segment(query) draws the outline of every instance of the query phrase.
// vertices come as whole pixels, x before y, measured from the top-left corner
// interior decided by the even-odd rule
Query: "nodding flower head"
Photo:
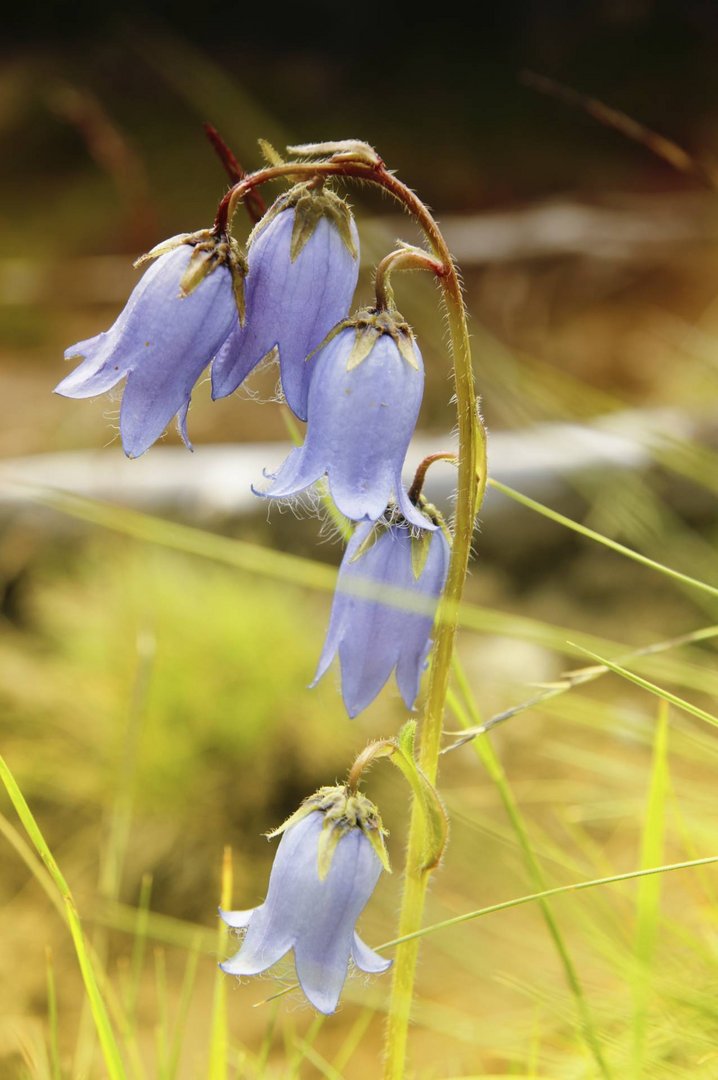
[[[407,707],[413,708],[431,645],[430,638],[437,601],[445,585],[450,555],[449,545],[442,529],[417,532],[399,513],[389,511],[384,519],[376,524],[362,523],[357,527],[346,549],[341,565],[326,639],[312,687],[324,675],[337,654],[340,662],[342,695],[349,717],[355,717],[376,698],[394,669],[400,693]],[[391,603],[381,602],[382,592],[393,587],[402,591]]]
[[[273,477],[270,486],[256,493],[272,499],[290,499],[326,475],[332,498],[340,511],[352,520],[379,519],[393,495],[406,519],[421,528],[434,528],[407,498],[401,483],[402,464],[418,417],[424,386],[423,360],[409,327],[396,312],[366,310],[340,324],[309,363],[308,424],[304,446],[294,449]]]
[[[304,995],[317,1010],[326,1014],[335,1012],[351,960],[366,973],[382,973],[392,963],[369,948],[357,935],[354,925],[373,892],[383,866],[388,867],[383,841],[384,832],[376,807],[362,795],[340,786],[319,789],[275,834],[283,833],[274,861],[265,902],[255,909],[219,913],[229,926],[247,932],[237,954],[220,965],[227,974],[250,976],[266,971],[293,949],[297,975]]]
[[[246,290],[246,321],[237,327],[212,367],[212,392],[215,399],[231,394],[260,361],[276,347],[279,355],[282,390],[291,409],[302,419],[306,419],[308,376],[307,356],[319,346],[330,330],[348,314],[358,279],[359,261],[359,237],[348,205],[330,190],[300,184],[278,199],[258,225],[249,239]]]
[[[176,237],[159,245],[146,257],[156,259],[134,289],[123,311],[109,330],[66,349],[66,359],[82,359],[82,363],[58,384],[56,393],[71,398],[89,398],[107,392],[126,376],[120,412],[120,433],[124,450],[130,458],[143,454],[160,436],[175,415],[185,444],[191,448],[186,431],[187,414],[194,385],[237,323],[244,264],[234,242],[205,231]]]

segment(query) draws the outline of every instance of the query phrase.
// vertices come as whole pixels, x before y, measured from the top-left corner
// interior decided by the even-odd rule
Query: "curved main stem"
[[[434,268],[441,287],[447,317],[456,396],[459,445],[457,493],[452,554],[434,638],[434,649],[426,707],[419,731],[418,748],[419,765],[432,784],[436,778],[458,612],[469,560],[475,518],[482,502],[486,484],[486,441],[475,390],[467,319],[459,277],[440,228],[423,202],[379,161],[331,160],[314,162],[295,162],[272,166],[244,178],[229,191],[220,204],[215,225],[217,232],[229,229],[238,202],[263,183],[288,176],[298,180],[332,176],[361,179],[378,185],[394,197],[423,229],[432,255],[439,264]],[[419,944],[417,938],[399,944],[395,960],[385,1046],[384,1080],[404,1080],[408,1029],[413,996]],[[412,806],[398,934],[399,938],[415,933],[421,926],[430,874],[424,867],[424,824],[421,810],[415,799]]]
[[[419,733],[419,765],[433,784],[436,780],[444,713],[456,630],[458,606],[463,590],[470,552],[475,516],[481,504],[486,483],[486,442],[475,393],[466,315],[457,273],[446,251],[446,263],[452,270],[441,282],[448,319],[455,379],[459,441],[458,484],[452,553],[446,587],[437,622],[427,702]],[[419,946],[418,938],[398,945],[393,972],[392,991],[386,1036],[384,1080],[402,1080],[405,1068],[407,1039]],[[421,810],[415,801],[412,807],[398,935],[402,937],[416,932],[421,926],[430,873],[424,869],[424,824]]]

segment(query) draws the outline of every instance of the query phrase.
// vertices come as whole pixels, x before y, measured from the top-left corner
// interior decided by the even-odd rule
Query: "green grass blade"
[[[499,724],[529,709],[535,708],[578,687],[595,680],[610,672],[611,668],[604,663],[563,673],[556,681],[524,701],[487,719],[477,726],[472,727],[462,732],[446,732],[461,736],[454,742],[443,749],[444,754],[460,748],[473,738],[487,732]],[[631,660],[652,657],[689,644],[695,644],[715,638],[718,634],[718,626],[710,626],[633,650],[617,658],[613,663],[622,665]],[[692,683],[697,684],[698,680],[693,678]]]
[[[156,1071],[158,1080],[167,1080],[169,1036],[168,999],[166,967],[166,960],[164,950],[158,947],[154,951],[155,991],[157,1006],[157,1019],[155,1027],[156,1055],[157,1064]]]
[[[404,941],[427,936],[440,930],[448,929],[487,915],[562,895],[643,878],[652,875],[708,866],[718,863],[718,855],[671,864],[667,864],[554,887],[549,889],[515,898],[462,914],[427,926],[411,934],[388,941],[375,947],[377,951],[392,948]]]
[[[228,1072],[229,1044],[227,1010],[227,992],[228,978],[218,967],[215,979],[211,1023],[210,1048],[208,1072],[208,1080],[227,1080]],[[224,910],[231,909],[233,884],[232,853],[230,847],[225,847],[223,855],[220,894],[220,907]],[[223,921],[219,919],[220,923],[217,935],[217,954],[220,959],[226,954],[229,929]]]
[[[64,904],[67,920],[74,945],[86,992],[108,1074],[111,1080],[126,1080],[126,1072],[88,950],[79,915],[72,894],[16,781],[4,759],[0,755],[0,776],[16,811],[31,841],[48,870]]]
[[[257,1058],[257,1077],[263,1077],[268,1064],[269,1058],[275,1035],[279,1012],[279,1007],[276,1003],[272,1005],[265,1031]]]
[[[319,1013],[312,1021],[304,1036],[295,1036],[293,1040],[294,1053],[292,1059],[287,1068],[286,1080],[298,1080],[302,1064],[306,1060],[312,1060],[310,1056],[314,1043],[323,1025],[325,1017]]]
[[[175,1080],[178,1072],[184,1035],[187,1028],[188,1016],[197,973],[200,953],[200,938],[198,934],[194,944],[188,953],[177,1015],[175,1022],[172,1042],[170,1047],[166,1072],[168,1080]]]
[[[374,1016],[374,1010],[370,1008],[365,1008],[359,1014],[332,1062],[334,1069],[341,1074],[349,1063],[362,1041]]]
[[[142,876],[138,906],[132,913],[132,927],[133,939],[130,966],[130,979],[126,999],[126,1009],[129,1022],[133,1024],[135,1019],[145,953],[150,913],[149,909],[152,889],[152,876],[146,873]]]
[[[598,655],[586,649],[581,649],[581,651],[612,671],[638,686],[646,690],[679,709],[714,726],[718,726],[718,717],[692,704],[636,674],[629,671],[621,666]]]
[[[546,890],[546,880],[540,863],[534,851],[526,825],[505,773],[488,737],[483,735],[472,743],[476,753],[496,787],[512,826],[531,877],[540,890]],[[593,1056],[600,1074],[607,1080],[611,1077],[611,1072],[605,1060],[590,1008],[575,966],[557,921],[546,898],[539,900],[543,917],[564,971],[565,977],[576,1004],[584,1040]],[[470,685],[460,664],[455,657],[454,669],[460,689],[473,716],[467,715],[453,691],[449,691],[447,703],[462,726],[468,727],[480,720],[474,705]]]
[[[48,1048],[52,1080],[61,1080],[61,1068],[59,1051],[57,998],[51,947],[47,946],[46,951],[48,1022]]]
[[[187,553],[211,559],[263,577],[325,591],[333,590],[336,574],[332,568],[310,559],[272,550],[250,542],[222,536],[201,529],[172,522],[147,514],[50,488],[23,486],[23,491],[37,502],[86,523],[103,527],[137,539]]]
[[[718,587],[690,576],[656,561],[553,510],[494,479],[489,479],[488,484],[515,501],[549,519],[638,563],[692,588],[718,598]]]
[[[317,1052],[313,1046],[307,1044],[301,1040],[298,1040],[297,1044],[302,1054],[302,1059],[305,1059],[313,1065],[318,1075],[328,1080],[343,1080],[342,1075],[335,1069],[333,1065]],[[293,1076],[299,1076],[296,1072]]]
[[[652,972],[656,938],[660,914],[661,879],[657,874],[639,880],[636,902],[636,920],[634,953],[637,964],[633,982],[634,1007],[632,1041],[634,1080],[639,1080],[644,1074],[644,1059],[648,998],[652,982]],[[669,781],[668,764],[668,706],[661,701],[654,740],[652,766],[641,845],[640,861],[641,869],[659,863],[664,853],[665,807]]]
[[[143,541],[224,564],[245,572],[303,588],[332,592],[336,585],[336,570],[313,560],[271,550],[250,542],[233,539],[124,508],[47,488],[11,483],[0,471],[0,482],[16,488],[39,503],[76,519]],[[502,612],[463,602],[456,611],[447,606],[442,618],[456,618],[459,626],[472,631],[501,635],[537,643],[571,657],[581,656],[584,648],[602,651],[629,652],[626,646],[596,636],[511,613]],[[433,611],[433,602],[414,595],[410,589],[375,587],[359,582],[348,591],[419,613]],[[572,637],[579,645],[568,642]]]
[[[4,815],[0,814],[0,834],[4,836],[28,868],[62,919],[66,922],[66,910],[61,898],[58,894],[55,885],[46,868],[18,831]]]

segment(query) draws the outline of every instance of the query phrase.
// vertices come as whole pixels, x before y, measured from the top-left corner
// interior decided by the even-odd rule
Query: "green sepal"
[[[416,354],[414,338],[411,333],[401,332],[396,335],[395,340],[402,358],[412,367],[418,371],[419,365]]]
[[[356,562],[369,552],[376,543],[381,535],[383,522],[379,520],[367,535],[352,556],[350,561],[353,563]]]
[[[322,218],[327,218],[336,229],[352,257],[357,260],[358,254],[351,230],[352,215],[348,204],[336,194],[325,187],[323,182],[311,181],[297,184],[284,194],[279,196],[255,227],[249,239],[249,245],[279,213],[295,208],[295,216],[290,247],[290,258],[294,262],[312,235]]]
[[[383,532],[387,531],[393,526],[399,525],[406,521],[392,498],[383,516],[376,521],[350,559],[353,564],[364,557],[379,540]],[[416,581],[420,578],[425,568],[428,557],[432,534],[428,531],[420,531],[411,527],[411,556],[413,573]],[[435,507],[427,503],[423,496],[420,496],[416,507],[433,523],[443,527],[445,522]]]
[[[269,141],[263,138],[259,138],[258,142],[261,154],[268,166],[273,167],[279,167],[285,164],[283,158]]]
[[[382,165],[382,160],[374,149],[368,143],[358,140],[341,140],[328,142],[303,144],[287,147],[287,151],[292,155],[313,158],[337,158],[347,161],[354,161],[377,166]]]
[[[415,580],[418,581],[424,572],[430,549],[432,537],[431,533],[427,531],[423,531],[418,535],[412,531],[411,538],[411,556],[412,568]]]
[[[395,343],[402,358],[406,362],[416,371],[420,370],[415,350],[413,333],[399,312],[394,309],[363,308],[334,327],[315,351],[316,352],[325,347],[333,337],[343,329],[355,328],[356,332],[355,340],[345,368],[350,371],[357,367],[369,356],[380,337],[385,334],[391,337]]]
[[[219,266],[226,265],[230,272],[240,323],[244,324],[245,316],[244,283],[247,271],[247,261],[235,239],[225,234],[219,234],[210,228],[190,233],[179,234],[162,242],[135,261],[134,266],[138,267],[148,261],[162,256],[184,244],[190,245],[194,249],[179,285],[182,296],[188,296],[200,285],[203,280]]]
[[[334,855],[339,841],[344,834],[340,826],[325,816],[324,824],[319,837],[317,852],[317,867],[319,879],[325,880],[329,872]]]
[[[180,291],[184,297],[190,295],[213,269],[213,260],[211,254],[196,246],[193,251],[186,269],[180,281]]]
[[[138,268],[146,263],[162,256],[175,249],[185,243],[190,243],[194,242],[193,238],[201,234],[191,233],[182,233],[167,239],[154,246],[150,251],[143,254],[134,261],[133,266]]]
[[[270,839],[279,835],[315,811],[324,812],[324,822],[318,845],[317,868],[320,880],[324,880],[329,872],[338,841],[354,828],[360,828],[373,847],[385,870],[392,872],[384,841],[386,834],[377,807],[363,794],[351,791],[344,785],[322,787],[316,793],[304,800],[300,807],[280,826],[265,835]]]
[[[315,189],[303,184],[304,193],[299,196],[294,204],[295,216],[290,251],[290,260],[295,261],[314,232],[322,218],[326,218],[337,231],[353,259],[358,259],[358,254],[351,230],[351,212],[347,203],[334,193],[322,187]]]
[[[371,326],[364,326],[357,328],[354,342],[346,364],[346,371],[352,371],[368,358],[381,335],[382,332]]]
[[[425,826],[423,870],[428,872],[436,868],[441,860],[447,843],[449,826],[448,815],[436,788],[420,768],[415,759],[414,744],[416,729],[416,721],[407,721],[400,731],[395,741],[396,751],[390,759],[401,771],[409,783],[421,809]]]
[[[312,197],[301,197],[294,206],[295,212],[290,249],[290,258],[293,263],[297,258],[316,229],[324,214],[319,196]]]

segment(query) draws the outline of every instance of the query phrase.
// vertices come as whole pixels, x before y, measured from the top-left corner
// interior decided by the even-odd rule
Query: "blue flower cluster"
[[[67,350],[66,357],[82,361],[55,389],[65,397],[84,398],[106,393],[125,378],[119,425],[123,447],[130,458],[143,454],[175,418],[188,447],[187,416],[193,388],[210,364],[213,399],[232,394],[266,356],[277,351],[284,398],[297,417],[308,422],[305,443],[293,450],[259,495],[274,500],[292,499],[324,478],[337,509],[358,525],[343,560],[328,635],[315,680],[322,676],[338,652],[345,706],[352,717],[372,703],[395,668],[398,686],[407,708],[413,708],[429,648],[435,605],[445,583],[449,556],[448,541],[434,517],[409,498],[401,479],[402,468],[421,405],[424,379],[422,358],[412,332],[392,305],[349,313],[358,278],[359,237],[348,205],[324,185],[300,183],[277,200],[251,233],[245,255],[231,237],[216,229],[180,235],[149,252],[153,261],[112,328]],[[379,599],[389,585],[403,592],[389,604]]]

